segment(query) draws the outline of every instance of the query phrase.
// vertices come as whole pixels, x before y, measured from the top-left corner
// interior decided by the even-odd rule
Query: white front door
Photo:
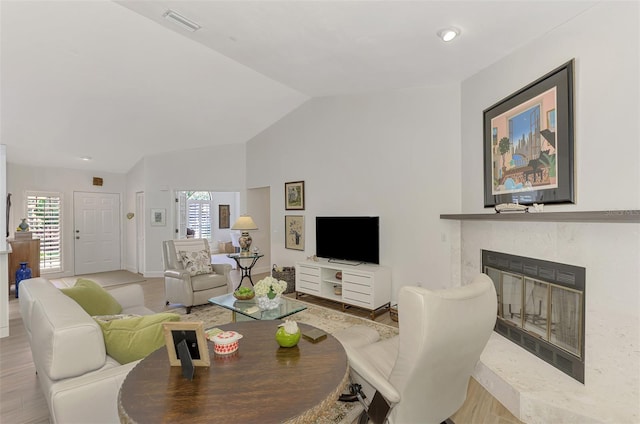
[[[74,226],[75,248],[75,275],[87,274],[121,269],[120,206],[120,196],[116,193],[100,193],[74,192]]]

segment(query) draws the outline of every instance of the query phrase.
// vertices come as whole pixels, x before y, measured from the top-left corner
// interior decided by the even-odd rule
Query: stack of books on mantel
[[[15,232],[14,233],[14,239],[17,240],[32,239],[32,232],[28,231],[17,231]]]

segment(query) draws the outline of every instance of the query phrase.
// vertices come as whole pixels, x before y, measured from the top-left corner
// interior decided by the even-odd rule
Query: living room
[[[498,61],[459,82],[357,94],[310,98],[244,143],[153,154],[140,159],[132,168],[121,173],[36,166],[12,161],[10,142],[7,158],[7,192],[13,193],[13,212],[21,203],[26,190],[58,191],[69,201],[78,190],[121,194],[121,216],[136,209],[136,193],[144,192],[144,210],[165,209],[172,220],[172,191],[187,188],[241,192],[242,213],[250,213],[260,228],[251,235],[266,254],[256,272],[268,270],[272,264],[290,265],[314,254],[314,218],[325,215],[375,215],[380,217],[380,263],[392,268],[392,294],[405,285],[418,284],[431,289],[465,284],[480,268],[480,248],[584,266],[587,270],[587,372],[585,385],[603,399],[592,404],[580,402],[580,391],[574,391],[572,409],[597,422],[638,422],[637,401],[640,384],[640,307],[640,232],[637,224],[581,223],[517,223],[440,220],[440,214],[492,213],[483,207],[482,111],[570,59],[575,58],[575,158],[576,204],[545,205],[547,212],[640,210],[639,129],[639,70],[638,4],[634,2],[601,2],[563,24],[512,51]],[[139,267],[136,249],[136,220],[123,220],[122,267],[152,277],[162,275],[161,241],[172,237],[172,227],[145,226],[144,267]],[[306,224],[305,251],[285,249],[284,215],[304,215]],[[284,209],[284,183],[305,180],[305,210],[291,213]],[[65,272],[73,273],[73,219],[68,215],[63,223]],[[533,395],[547,400],[556,390],[542,385]],[[103,177],[104,185],[98,189],[91,184],[93,176]],[[21,218],[14,211],[8,228],[15,228]],[[346,233],[337,243],[354,243]]]

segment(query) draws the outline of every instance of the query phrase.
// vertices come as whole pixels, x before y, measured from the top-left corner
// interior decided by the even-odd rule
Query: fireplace
[[[498,307],[495,331],[580,382],[584,384],[585,308],[585,268],[491,251],[482,250],[482,269],[494,282],[498,298]]]

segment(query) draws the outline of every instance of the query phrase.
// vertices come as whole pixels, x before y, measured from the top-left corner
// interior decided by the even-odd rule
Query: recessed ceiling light
[[[92,157],[88,156],[84,156],[79,158],[83,161],[88,161],[92,160]]]
[[[444,42],[448,42],[460,35],[460,30],[456,28],[452,27],[450,27],[441,30],[437,32],[438,37],[442,39]]]
[[[194,22],[188,19],[176,12],[171,10],[167,10],[163,15],[164,18],[179,25],[183,28],[191,32],[194,32],[201,28],[201,26]]]

